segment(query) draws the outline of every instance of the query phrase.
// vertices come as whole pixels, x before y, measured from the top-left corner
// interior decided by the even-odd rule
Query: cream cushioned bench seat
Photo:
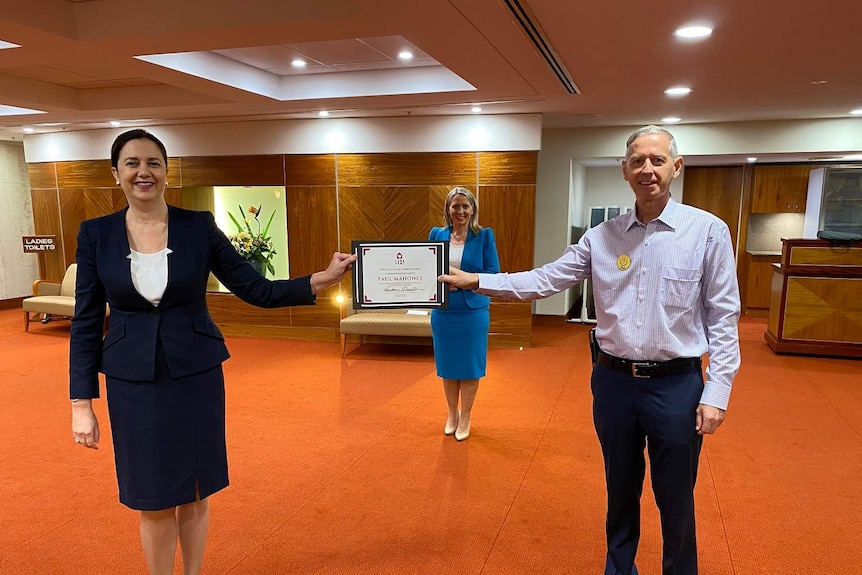
[[[33,297],[25,298],[22,303],[25,316],[25,331],[29,331],[30,316],[34,313],[65,317],[73,317],[75,308],[75,293],[77,264],[71,264],[67,269],[61,283],[44,280],[36,280],[33,285]]]
[[[65,318],[71,318],[75,311],[75,296],[77,264],[71,264],[67,269],[61,283],[44,280],[36,280],[33,285],[33,296],[23,299],[22,305],[25,316],[25,331],[29,331],[29,326],[32,314],[41,314]],[[110,311],[106,305],[106,322]]]
[[[367,335],[384,336],[431,337],[431,331],[430,312],[424,315],[408,314],[406,309],[397,308],[393,309],[356,310],[348,309],[345,316],[340,319],[340,327],[342,355],[344,357],[347,335],[359,335],[361,345],[363,336]]]

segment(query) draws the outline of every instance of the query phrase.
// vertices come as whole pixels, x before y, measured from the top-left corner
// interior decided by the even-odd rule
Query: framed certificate
[[[352,250],[358,257],[353,267],[353,308],[444,308],[448,306],[448,286],[437,281],[437,277],[448,270],[448,242],[435,241],[417,242],[352,241]]]

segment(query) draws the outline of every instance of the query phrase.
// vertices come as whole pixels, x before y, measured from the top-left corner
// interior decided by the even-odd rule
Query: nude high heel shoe
[[[447,422],[444,428],[444,434],[448,436],[455,434],[460,418],[460,410],[456,416],[454,423],[447,419]]]
[[[470,434],[470,417],[466,418],[466,426],[464,423],[465,419],[459,417],[459,421],[456,429],[454,434],[456,441],[462,441],[468,438]]]

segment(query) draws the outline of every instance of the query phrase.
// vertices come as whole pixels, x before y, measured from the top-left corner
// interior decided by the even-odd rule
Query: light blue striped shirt
[[[737,323],[740,315],[740,303],[733,250],[727,225],[717,217],[705,211],[679,203],[671,198],[659,217],[644,226],[637,219],[633,210],[588,230],[577,245],[569,246],[558,260],[531,271],[507,274],[479,274],[479,292],[487,295],[517,299],[537,299],[559,293],[590,276],[593,287],[597,318],[596,336],[602,350],[615,356],[635,360],[664,361],[681,357],[699,357],[708,352],[710,359],[701,403],[723,409],[727,408],[733,380],[740,366]]]

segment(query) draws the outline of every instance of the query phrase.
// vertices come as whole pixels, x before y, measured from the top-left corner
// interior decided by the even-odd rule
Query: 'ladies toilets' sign
[[[25,253],[56,251],[55,236],[53,235],[47,235],[43,236],[22,236],[23,248]]]

